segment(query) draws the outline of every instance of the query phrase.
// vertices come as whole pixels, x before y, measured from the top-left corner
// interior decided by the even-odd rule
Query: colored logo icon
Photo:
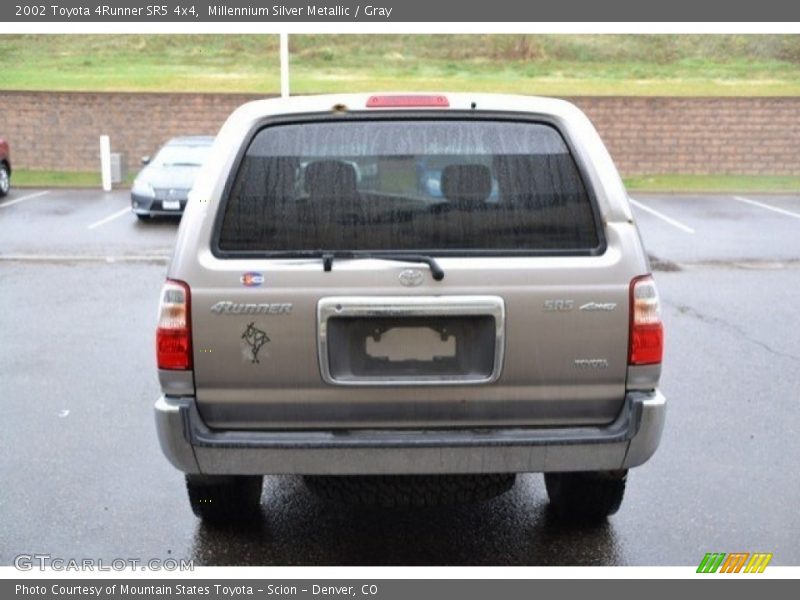
[[[253,272],[246,272],[240,277],[240,281],[244,286],[251,287],[255,287],[259,286],[264,283],[264,277],[261,273]]]
[[[773,553],[706,553],[695,572],[699,573],[763,573],[773,556]]]

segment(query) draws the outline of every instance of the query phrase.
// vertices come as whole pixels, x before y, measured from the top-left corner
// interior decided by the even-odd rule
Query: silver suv
[[[209,165],[193,187],[161,297],[156,343],[162,395],[154,408],[163,453],[186,477],[191,506],[198,516],[211,520],[242,518],[259,510],[263,474],[303,474],[311,487],[331,497],[392,506],[486,498],[507,490],[517,473],[543,472],[552,510],[557,516],[596,521],[616,512],[622,499],[628,468],[643,464],[655,451],[664,425],[665,397],[657,390],[664,343],[658,296],[622,182],[598,134],[581,110],[561,100],[503,95],[384,95],[301,96],[248,103],[232,113],[215,140]]]

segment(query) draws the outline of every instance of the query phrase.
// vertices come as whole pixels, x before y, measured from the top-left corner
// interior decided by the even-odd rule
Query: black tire
[[[10,175],[8,166],[4,163],[0,163],[0,198],[5,197],[9,193],[11,186],[10,179]]]
[[[307,486],[313,493],[326,500],[341,503],[369,507],[392,508],[427,507],[474,503],[490,499],[500,495],[512,488],[515,482],[515,474],[488,474],[484,475],[445,475],[431,476],[409,475],[387,476],[308,476],[304,478]]]
[[[246,521],[258,515],[263,484],[263,476],[224,476],[186,475],[186,484],[190,503],[193,513],[205,521],[222,524]]]
[[[556,517],[563,520],[584,523],[598,523],[617,512],[623,499],[627,476],[626,471],[602,472],[546,473],[544,477],[551,508]]]
[[[151,219],[150,215],[144,214],[135,213],[138,220],[141,221],[148,221]]]

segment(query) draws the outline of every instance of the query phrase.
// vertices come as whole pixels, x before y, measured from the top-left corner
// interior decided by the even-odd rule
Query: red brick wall
[[[142,155],[152,155],[169,137],[188,134],[215,134],[228,115],[238,106],[255,97],[242,95],[205,94],[30,92],[0,92],[0,134],[11,143],[13,168],[89,171],[99,169],[99,135],[110,135],[112,152],[124,152],[130,169],[138,169]]]
[[[800,98],[765,98],[577,97],[570,99],[583,109],[594,122],[623,175],[673,173],[696,174],[753,174],[800,175]],[[112,151],[125,153],[130,169],[137,169],[140,156],[152,153],[171,136],[186,134],[214,134],[234,107],[260,96],[245,94],[94,93],[0,92],[0,135],[8,139],[12,146],[14,166],[20,168],[64,170],[96,170],[99,162],[98,135],[111,135]]]
[[[620,171],[625,175],[678,173],[683,174],[705,174],[800,175],[800,98],[717,97],[703,98],[657,97],[584,97],[570,99],[588,114],[601,134]]]

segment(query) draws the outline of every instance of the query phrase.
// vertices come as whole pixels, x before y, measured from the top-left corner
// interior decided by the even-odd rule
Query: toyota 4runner
[[[256,101],[238,108],[222,127],[188,203],[162,293],[157,331],[157,359],[162,392],[155,408],[159,441],[168,459],[185,474],[193,512],[209,520],[240,518],[259,509],[263,474],[302,474],[312,487],[333,496],[392,505],[485,498],[509,488],[516,473],[542,472],[555,514],[597,521],[618,510],[629,469],[645,462],[656,450],[664,423],[665,397],[657,390],[664,342],[658,295],[620,176],[591,122],[574,105],[555,99],[499,95],[385,95],[318,96]]]

